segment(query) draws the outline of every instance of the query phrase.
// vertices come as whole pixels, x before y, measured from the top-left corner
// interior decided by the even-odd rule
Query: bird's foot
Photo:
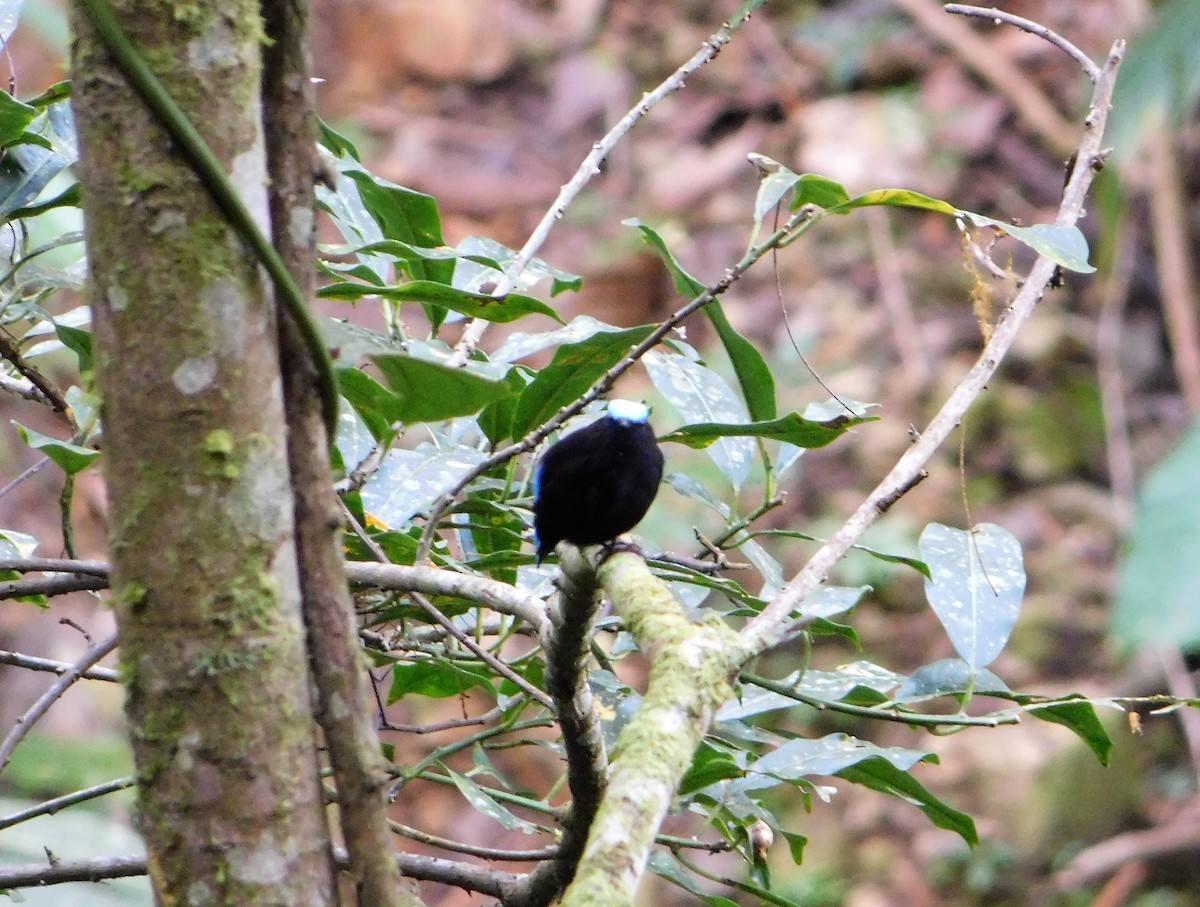
[[[628,539],[618,538],[605,543],[601,546],[601,551],[597,566],[602,564],[617,553],[626,552],[633,553],[644,559],[645,556],[642,548],[636,543]]]

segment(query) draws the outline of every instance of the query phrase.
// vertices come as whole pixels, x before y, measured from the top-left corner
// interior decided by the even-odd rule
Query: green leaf
[[[38,539],[31,535],[14,530],[0,530],[0,557],[8,559],[25,559],[33,557],[39,544]],[[49,604],[45,596],[38,593],[38,595],[17,596],[16,600],[33,604],[42,608],[48,608]],[[2,570],[0,574],[0,582],[10,582],[22,579],[22,574],[13,570]]]
[[[529,384],[528,371],[522,367],[514,367],[507,373],[505,381],[512,392],[510,396],[502,398],[484,408],[477,418],[477,424],[494,449],[503,442],[512,437],[512,425],[520,397]]]
[[[14,421],[14,425],[28,446],[41,451],[69,475],[74,475],[85,469],[101,455],[98,451],[47,436]]]
[[[729,357],[752,419],[759,422],[774,420],[777,414],[774,377],[763,356],[753,344],[735,329],[728,319],[719,300],[714,300],[702,310],[713,325]]]
[[[1008,531],[992,523],[980,523],[971,531],[965,531],[932,522],[924,530],[919,541],[920,554],[931,570],[932,578],[925,581],[926,596],[959,654],[973,671],[985,667],[997,657],[1005,646],[1018,617],[1026,580],[1020,544]]]
[[[401,285],[383,286],[344,282],[323,287],[318,293],[320,297],[330,299],[353,300],[369,296],[377,296],[395,302],[416,302],[496,323],[508,323],[531,314],[542,314],[562,323],[561,319],[553,308],[536,298],[514,293],[501,298],[460,290],[442,283],[426,280],[415,280]]]
[[[376,442],[390,440],[396,433],[393,424],[403,421],[401,415],[404,410],[403,400],[385,388],[361,370],[353,368],[344,368],[337,371],[339,390],[365,424]]]
[[[354,144],[349,139],[338,132],[323,120],[318,120],[319,136],[319,142],[333,153],[335,157],[348,157],[356,161],[361,161],[361,156]]]
[[[18,100],[5,91],[0,91],[0,146],[11,146],[21,137],[39,111],[34,107]]]
[[[1200,507],[1200,421],[1183,436],[1176,448],[1147,473],[1139,498],[1129,542],[1121,567],[1115,603],[1111,618],[1111,633],[1124,647],[1169,645],[1191,653],[1200,650],[1200,571]]]
[[[542,369],[534,380],[521,394],[512,422],[512,437],[520,438],[549,419],[562,407],[577,400],[598,379],[652,332],[653,326],[644,326],[625,330],[601,331],[579,342],[562,345],[557,350],[550,364]]]
[[[971,846],[978,844],[978,837],[974,822],[970,816],[947,805],[925,788],[912,776],[885,758],[870,758],[837,772],[839,777],[884,793],[890,794],[918,806],[936,826],[956,833]]]
[[[856,416],[842,416],[828,422],[819,422],[806,419],[798,413],[793,412],[776,420],[738,424],[724,423],[696,423],[683,426],[662,437],[659,441],[681,443],[696,449],[704,449],[721,437],[760,437],[768,440],[783,441],[805,448],[819,448],[827,445],[855,426],[877,420],[878,417]]]
[[[61,101],[71,98],[72,88],[70,80],[63,80],[51,86],[35,97],[26,102],[31,106],[43,110]]]
[[[361,170],[347,170],[346,175],[356,183],[362,200],[382,231],[383,237],[417,246],[432,247],[443,247],[440,215],[436,201],[432,196],[400,186]]]
[[[883,748],[842,733],[834,733],[815,740],[800,738],[790,740],[754,762],[750,768],[751,773],[764,774],[781,780],[790,781],[814,775],[832,776],[867,759],[880,759],[904,772],[923,761],[937,762],[936,756],[930,752],[896,747]]]
[[[31,218],[61,207],[81,207],[81,199],[79,183],[75,183],[56,196],[44,202],[29,205],[15,209],[7,216],[11,219]]]
[[[808,840],[806,836],[794,833],[782,829],[776,831],[783,835],[788,844],[790,855],[795,865],[802,865],[803,859],[803,852]]]
[[[831,179],[815,174],[804,174],[798,178],[798,187],[792,201],[792,209],[797,210],[808,203],[824,209],[834,209],[848,202],[850,198],[848,193],[843,185]]]
[[[91,332],[59,322],[54,325],[56,335],[62,344],[76,354],[80,371],[85,376],[92,372],[94,368],[94,361],[92,349],[92,337]]]
[[[674,280],[677,291],[683,296],[689,299],[694,299],[706,291],[705,285],[685,270],[671,251],[659,233],[636,218],[630,218],[622,221],[623,225],[635,227],[641,232],[643,240],[658,252],[666,264]]]
[[[670,852],[660,849],[656,849],[651,852],[648,862],[648,867],[656,874],[681,888],[698,897],[703,897],[705,893],[702,888],[689,871]]]
[[[718,782],[744,776],[745,771],[730,755],[703,742],[698,749],[689,768],[680,783],[678,791],[681,796],[686,796]]]
[[[438,659],[424,659],[408,664],[395,664],[392,668],[392,680],[387,704],[395,703],[411,693],[432,698],[445,698],[458,696],[473,688],[480,688],[494,695],[491,674],[481,669],[471,669],[460,664]]]
[[[831,213],[845,213],[858,208],[872,206],[881,206],[914,208],[933,211],[954,216],[960,213],[958,209],[946,202],[911,190],[892,188],[885,188],[872,191],[856,197],[829,209]]]
[[[1020,227],[973,212],[958,209],[947,202],[911,190],[892,188],[874,190],[851,199],[839,198],[844,192],[844,187],[823,178],[815,177],[807,195],[803,176],[793,201],[793,210],[807,203],[815,204],[831,214],[846,214],[856,209],[871,206],[884,206],[923,209],[969,220],[977,226],[997,228],[1065,268],[1080,273],[1091,273],[1096,269],[1088,263],[1088,245],[1083,233],[1077,227],[1042,224]]]
[[[1095,711],[1093,704],[1081,696],[1070,696],[1055,700],[1043,700],[1036,697],[1014,697],[1027,713],[1038,719],[1066,727],[1075,733],[1092,751],[1101,764],[1108,766],[1114,744]]]
[[[935,825],[956,832],[973,846],[978,840],[974,824],[970,817],[944,804],[907,772],[920,761],[938,762],[932,753],[894,747],[882,748],[842,734],[832,734],[818,740],[794,739],[761,758],[750,769],[789,782],[801,781],[811,775],[833,775],[906,800],[922,809]]]
[[[532,824],[516,816],[482,788],[469,778],[447,767],[443,764],[443,768],[466,799],[478,812],[496,821],[509,831],[520,831],[526,834],[535,834],[539,830]]]
[[[398,354],[374,354],[369,357],[379,368],[392,391],[396,394],[399,401],[396,420],[409,424],[438,421],[475,414],[488,404],[511,395],[512,391],[507,384],[482,378],[465,369],[453,369],[434,362]]]

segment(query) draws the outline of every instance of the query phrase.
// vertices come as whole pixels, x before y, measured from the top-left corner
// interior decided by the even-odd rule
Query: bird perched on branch
[[[564,437],[544,453],[534,479],[534,524],[538,564],[563,540],[580,547],[609,542],[633,528],[644,516],[655,497],[662,477],[664,459],[648,421],[649,408],[641,403],[615,399],[608,404],[605,416]]]

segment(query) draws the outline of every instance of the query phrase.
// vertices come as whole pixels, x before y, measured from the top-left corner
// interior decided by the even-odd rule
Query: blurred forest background
[[[926,479],[867,538],[874,548],[912,556],[921,527],[933,521],[994,521],[1021,539],[1030,581],[1014,639],[993,669],[1015,689],[1047,693],[1196,695],[1190,655],[1200,652],[1200,515],[1200,445],[1188,431],[1200,413],[1197,252],[1200,247],[1200,1],[1025,0],[1001,6],[1051,27],[1101,62],[1115,37],[1132,39],[1115,107],[1112,157],[1083,220],[1098,273],[1072,276],[1047,296],[994,383],[968,418],[960,450],[945,449]],[[582,293],[555,300],[565,317],[587,312],[622,326],[657,321],[679,305],[664,267],[620,221],[635,216],[656,226],[699,279],[714,280],[745,250],[758,175],[745,156],[753,151],[845,183],[852,194],[886,186],[906,187],[997,218],[1028,224],[1052,220],[1090,89],[1075,62],[1030,34],[946,15],[934,0],[772,2],[723,52],[639,125],[552,234],[542,258],[586,277]],[[737,4],[616,0],[314,0],[315,56],[322,116],[357,142],[373,171],[438,198],[450,244],[477,233],[517,248],[594,142],[646,91],[693,54]],[[1200,712],[1131,718],[1115,709],[1105,715],[1118,745],[1112,767],[1102,768],[1071,733],[1041,722],[932,739],[903,727],[813,716],[813,735],[846,729],[880,743],[936,748],[943,763],[919,774],[935,793],[976,817],[983,843],[973,851],[894,799],[848,787],[793,822],[811,840],[801,869],[774,860],[775,881],[803,904],[857,907],[994,904],[1200,905]],[[876,482],[974,359],[982,340],[960,235],[947,218],[876,208],[830,223],[742,279],[725,299],[728,315],[768,353],[787,410],[827,396],[798,355],[839,395],[878,403],[882,420],[803,460],[768,523],[820,536],[832,531]],[[130,772],[115,684],[78,685],[21,746],[0,790],[0,812]],[[902,673],[952,653],[916,575],[859,555],[840,565],[837,581],[875,586],[851,619],[871,660]],[[12,601],[0,608],[0,648],[72,662],[86,643],[67,617],[99,638],[112,623],[101,602],[81,594],[46,612]],[[31,2],[4,59],[21,98],[64,78],[69,30],[60,4]],[[53,832],[58,856],[136,852],[126,800],[112,798]],[[51,465],[0,498],[0,527],[55,538],[61,474]],[[0,485],[40,459],[8,424],[10,416],[51,434],[58,428],[39,408],[0,397]],[[79,476],[74,516],[80,556],[104,558],[104,496],[99,474]],[[690,505],[666,490],[638,534],[669,550],[694,546]],[[142,882],[26,893],[33,904],[148,903]],[[0,728],[7,728],[50,681],[51,675],[0,667]],[[435,830],[486,822],[461,801],[432,799],[403,806],[403,820]],[[0,835],[0,862],[17,864],[43,858],[34,823]],[[844,642],[822,641],[813,657],[819,667],[859,658]],[[677,891],[647,887],[645,903],[691,903]],[[325,305],[325,311],[377,324],[378,312]],[[671,448],[668,469],[708,468]],[[621,396],[654,398],[640,378],[621,387]],[[674,414],[660,405],[655,428],[669,431]],[[45,758],[71,740],[78,759]],[[694,323],[687,339],[704,350],[704,324]],[[446,890],[443,905],[472,903],[464,893]],[[800,651],[774,655],[787,670]]]

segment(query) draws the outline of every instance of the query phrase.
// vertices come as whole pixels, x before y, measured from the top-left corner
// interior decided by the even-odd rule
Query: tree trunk
[[[104,397],[104,447],[109,489],[110,546],[128,714],[139,775],[141,824],[159,903],[327,905],[336,902],[335,874],[321,795],[299,600],[275,316],[259,268],[137,94],[127,85],[76,8],[73,71],[99,379]],[[268,223],[259,89],[262,30],[257,2],[200,0],[186,4],[127,0],[114,4],[134,43],[218,156],[260,224]]]

